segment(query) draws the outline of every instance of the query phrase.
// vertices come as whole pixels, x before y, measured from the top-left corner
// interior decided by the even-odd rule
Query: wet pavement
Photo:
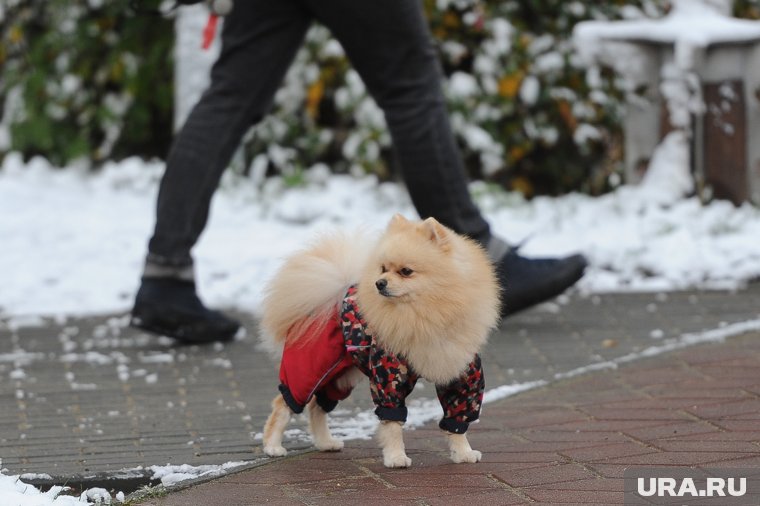
[[[484,451],[480,464],[452,464],[449,458],[446,442],[434,423],[404,434],[412,466],[406,470],[384,468],[377,443],[370,441],[350,442],[341,453],[313,452],[283,459],[174,492],[165,497],[139,502],[144,506],[182,506],[193,503],[214,506],[274,504],[279,505],[403,505],[428,506],[542,504],[654,504],[751,505],[760,501],[760,333],[754,332],[716,344],[702,344],[628,364],[615,370],[596,372],[553,383],[485,406],[481,421],[467,433],[474,448]],[[690,496],[666,498],[638,494],[637,477],[693,477],[695,490],[707,491],[705,477],[744,480],[746,484],[722,489],[712,497]],[[743,490],[741,497],[730,497],[726,492]]]
[[[81,481],[86,485],[108,478],[145,480],[145,470],[127,474],[124,469],[170,464],[204,465],[244,460],[252,465],[265,461],[259,439],[277,384],[277,366],[257,345],[255,322],[250,315],[237,314],[246,324],[247,336],[231,343],[206,346],[177,346],[171,339],[154,337],[128,327],[125,314],[83,318],[0,318],[0,467],[10,474],[45,473],[55,483]],[[537,381],[551,381],[593,368],[605,368],[638,356],[646,349],[684,340],[682,335],[727,327],[730,333],[740,333],[740,323],[760,318],[760,285],[754,284],[739,292],[680,292],[661,294],[572,295],[509,318],[491,338],[483,356],[488,388]],[[332,423],[344,437],[356,433],[358,417],[372,408],[368,395],[360,386],[349,401],[341,404]],[[310,446],[304,435],[305,421],[296,419],[285,446],[293,450]],[[435,397],[432,387],[424,385],[411,396],[418,401]]]

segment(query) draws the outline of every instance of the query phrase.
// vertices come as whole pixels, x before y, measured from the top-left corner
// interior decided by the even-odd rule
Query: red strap
[[[202,50],[208,50],[211,45],[213,41],[215,36],[218,23],[218,17],[216,14],[210,13],[207,23],[203,31]]]

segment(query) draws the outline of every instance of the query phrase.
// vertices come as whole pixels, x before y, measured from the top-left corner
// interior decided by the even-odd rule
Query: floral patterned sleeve
[[[350,287],[343,301],[341,312],[341,322],[346,349],[357,367],[369,377],[371,395],[376,408],[375,413],[381,420],[405,422],[407,417],[406,398],[412,391],[419,377],[403,356],[395,355],[383,349],[379,344],[359,312],[355,299],[356,287]],[[481,407],[485,385],[480,356],[476,354],[474,358],[462,375],[449,384],[436,386],[437,394],[444,411],[444,416],[439,425],[445,431],[461,434],[465,433],[470,423],[478,419]]]
[[[356,287],[351,287],[344,299],[341,312],[341,321],[347,351],[352,357],[355,363],[369,378],[372,399],[376,407],[375,413],[381,420],[405,422],[407,417],[406,398],[412,391],[418,378],[403,358],[386,351],[377,342],[360,313],[355,301]]]
[[[405,422],[407,417],[407,409],[405,405],[405,399],[412,392],[418,377],[409,367],[405,360],[384,350],[373,342],[369,364],[371,369],[369,382],[373,401],[376,406],[375,414],[382,420],[391,421]]]
[[[439,424],[439,428],[452,433],[463,434],[467,431],[469,424],[479,418],[484,393],[485,383],[480,356],[476,354],[473,360],[462,375],[448,385],[436,385],[437,395],[445,413]]]

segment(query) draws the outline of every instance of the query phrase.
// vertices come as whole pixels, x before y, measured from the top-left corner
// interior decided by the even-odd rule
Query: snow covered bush
[[[425,0],[425,6],[439,50],[446,78],[445,89],[451,112],[452,123],[472,177],[491,180],[529,195],[561,193],[573,189],[597,194],[607,189],[609,176],[621,170],[620,89],[612,72],[589,76],[576,64],[570,37],[574,24],[584,19],[662,15],[663,7],[659,0],[620,1],[504,0]],[[394,161],[383,115],[367,94],[357,74],[349,67],[341,47],[322,26],[312,28],[276,99],[274,114],[249,133],[240,167],[266,167],[296,176],[312,164],[325,163],[338,172],[374,172],[385,178],[394,172]]]
[[[620,124],[623,85],[612,71],[588,72],[577,64],[570,38],[573,26],[580,20],[659,17],[668,9],[667,0],[423,0],[446,74],[445,89],[451,112],[451,119],[471,177],[493,181],[528,195],[562,193],[574,189],[597,195],[619,180],[623,157]],[[0,7],[0,64],[5,78],[0,82],[0,154],[12,149],[29,157],[38,153],[58,163],[84,156],[95,162],[132,155],[164,157],[171,134],[172,75],[171,48],[174,40],[172,20],[131,12],[127,0],[5,0]],[[343,49],[323,26],[313,26],[276,97],[273,113],[249,132],[232,166],[241,172],[282,173],[290,183],[298,185],[308,167],[325,166],[336,172],[374,173],[385,179],[397,172],[384,117],[345,57]],[[735,15],[760,19],[757,0],[735,0]],[[160,0],[144,0],[141,5],[159,4]]]
[[[137,15],[129,8],[129,0],[3,0],[0,10],[0,66],[4,69],[0,84],[0,153],[11,149],[23,153],[25,157],[40,155],[61,164],[73,159],[84,158],[95,162],[137,154],[148,156],[163,156],[171,134],[172,87],[173,65],[170,55],[174,37],[172,22],[159,16]]]

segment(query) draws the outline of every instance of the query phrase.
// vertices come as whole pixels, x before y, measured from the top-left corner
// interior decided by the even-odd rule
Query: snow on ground
[[[162,165],[133,159],[111,164],[95,175],[72,166],[60,171],[39,158],[26,164],[14,155],[7,157],[0,172],[0,231],[5,247],[0,250],[0,270],[4,279],[0,297],[0,316],[6,316],[10,328],[43,324],[40,315],[79,315],[128,310],[138,282],[146,244],[153,222],[153,211]],[[583,251],[592,264],[578,288],[585,293],[626,290],[668,290],[692,287],[736,288],[760,273],[760,250],[754,239],[760,231],[760,210],[748,204],[738,208],[720,200],[703,206],[696,198],[679,198],[681,185],[668,186],[668,164],[680,165],[677,146],[664,143],[651,177],[638,187],[622,187],[613,193],[596,198],[575,194],[557,198],[539,198],[529,201],[475,182],[471,190],[497,233],[514,243],[524,242],[522,249],[527,255],[554,255]],[[415,214],[404,188],[396,184],[380,184],[372,177],[331,176],[322,166],[308,172],[304,187],[286,189],[280,179],[269,180],[261,187],[240,176],[226,175],[213,205],[211,222],[195,252],[201,290],[209,304],[255,312],[259,306],[262,286],[286,255],[305,244],[317,233],[337,227],[381,229],[393,213]],[[78,497],[64,495],[60,486],[43,493],[19,477],[0,474],[0,504],[75,506],[112,500],[104,489],[90,489]],[[666,340],[639,353],[557,374],[555,380],[611,367],[643,357],[760,328],[760,322],[754,320],[723,329]],[[241,462],[222,466],[152,465],[151,472],[167,486],[189,479],[220,475]],[[336,417],[330,421],[334,435],[343,439],[365,439],[373,433],[378,421],[372,411]],[[411,400],[407,427],[418,427],[439,417],[441,407],[435,399]],[[486,403],[547,383],[546,381],[495,387],[486,392]],[[309,436],[301,429],[290,429],[288,439],[307,442]],[[86,361],[115,360],[112,356],[85,356]],[[172,356],[149,356],[145,361],[163,361]]]
[[[760,232],[760,210],[748,204],[739,208],[719,200],[703,206],[696,198],[680,198],[682,184],[667,188],[669,165],[682,165],[675,146],[664,143],[651,177],[638,187],[624,186],[607,195],[595,198],[577,194],[529,200],[475,182],[470,188],[497,234],[514,243],[523,243],[522,250],[527,255],[557,255],[580,251],[588,256],[592,265],[578,288],[584,293],[627,290],[669,290],[692,287],[736,288],[760,274],[760,250],[755,239]],[[164,166],[132,159],[110,164],[95,175],[73,166],[61,171],[39,158],[24,164],[18,155],[7,156],[0,171],[0,236],[5,240],[0,252],[3,288],[0,292],[0,316],[7,317],[9,327],[41,324],[40,315],[82,315],[129,310],[139,279],[146,245],[153,223],[157,184]],[[415,214],[404,187],[391,183],[379,184],[373,177],[332,176],[323,166],[308,171],[303,187],[285,188],[282,180],[272,179],[259,186],[251,180],[228,173],[214,201],[211,221],[195,252],[200,289],[209,304],[255,312],[260,305],[261,288],[287,254],[307,243],[317,233],[337,227],[381,229],[393,213]],[[18,477],[0,474],[0,504],[78,505],[107,500],[100,489],[87,490],[81,497],[64,496],[60,487],[43,493]],[[636,354],[562,373],[556,379],[608,368],[646,356],[759,328],[757,320],[734,327],[667,340]],[[336,417],[331,423],[335,435],[344,439],[368,438],[378,422],[371,411],[350,416]],[[167,484],[226,472],[225,466],[151,466],[156,478]],[[440,406],[433,398],[410,401],[409,428],[413,428],[440,417]],[[546,383],[536,382],[495,387],[486,393],[487,403]],[[292,428],[288,437],[297,440],[308,438],[302,430]],[[106,356],[86,360],[114,360]],[[670,167],[675,175],[683,167]],[[145,360],[166,360],[157,356]]]
[[[86,506],[92,503],[85,497],[77,497],[61,494],[66,491],[65,487],[55,486],[46,492],[42,492],[32,485],[26,484],[17,476],[11,476],[0,474],[0,504],[11,506]]]
[[[81,315],[128,310],[138,283],[146,244],[153,224],[155,199],[163,164],[132,159],[110,164],[95,175],[71,166],[61,171],[38,158],[26,164],[15,154],[6,158],[0,171],[0,236],[4,238],[0,258],[3,287],[0,291],[0,316],[7,317],[10,327],[40,324],[40,315]],[[582,250],[589,258],[592,266],[578,288],[584,293],[626,290],[669,290],[691,287],[737,287],[760,274],[760,210],[748,204],[739,208],[719,200],[703,206],[697,199],[678,197],[678,191],[663,191],[662,184],[646,184],[636,187],[624,186],[610,194],[595,198],[577,194],[528,201],[477,182],[470,188],[496,232],[513,243],[525,242],[521,250],[528,255],[559,255]],[[395,211],[415,216],[404,187],[391,183],[378,184],[373,177],[358,178],[330,175],[323,166],[308,171],[305,186],[287,189],[279,179],[268,180],[260,188],[249,179],[227,174],[213,204],[211,221],[195,252],[201,291],[210,304],[255,312],[260,305],[261,288],[285,255],[304,245],[317,233],[337,227],[367,227],[380,230]],[[0,504],[77,505],[95,503],[100,490],[90,490],[80,497],[65,496],[59,487],[43,493],[14,476],[0,475]],[[563,373],[556,380],[701,342],[715,340],[760,327],[760,322],[750,321],[738,326],[664,341],[637,354]],[[367,438],[375,429],[376,417],[370,411],[349,417],[335,417],[332,429],[342,439]],[[168,483],[227,471],[224,466],[175,466],[151,467],[157,478]],[[440,417],[440,407],[435,400],[417,399],[410,403],[409,428],[418,426]],[[534,383],[495,387],[486,393],[487,403],[545,383]],[[295,428],[288,437],[302,440],[307,434]],[[663,170],[678,157],[662,156]]]
[[[118,504],[125,501],[125,496],[123,492],[116,492],[113,497],[106,489],[96,487],[85,490],[78,496],[70,495],[70,488],[62,486],[54,486],[44,492],[23,480],[44,479],[50,479],[49,475],[7,475],[0,472],[0,505],[5,506],[83,506],[107,504]],[[200,466],[178,465],[150,466],[151,480],[160,480],[162,485],[169,487],[188,480],[218,477],[250,463],[246,462],[230,462],[220,465],[204,465]],[[127,474],[132,471],[142,471],[142,467],[123,471]]]
[[[211,465],[193,466],[185,464],[179,465],[151,466],[152,476],[153,480],[161,480],[162,485],[168,487],[184,481],[201,478],[209,478],[222,476],[231,470],[247,465],[248,462],[239,461],[235,462],[230,462],[220,465]]]
[[[0,235],[3,239],[0,258],[3,287],[0,291],[0,316],[27,317],[38,315],[85,315],[129,310],[138,285],[147,242],[153,226],[156,191],[163,164],[132,159],[110,164],[94,175],[72,167],[60,171],[39,158],[25,164],[16,155],[7,156],[0,171]],[[597,198],[576,194],[555,198],[540,197],[527,202],[518,195],[493,189],[481,183],[473,183],[472,191],[496,233],[514,244],[524,242],[522,252],[529,256],[560,255],[580,251],[589,257],[591,266],[578,288],[584,293],[633,290],[670,290],[686,288],[736,288],[760,274],[760,209],[748,204],[738,208],[722,200],[703,205],[695,198],[664,198],[655,185],[636,187],[623,186],[614,192]],[[373,177],[332,176],[318,166],[308,173],[306,186],[286,189],[280,179],[267,180],[261,188],[243,177],[227,174],[213,204],[211,221],[194,252],[201,293],[210,305],[256,312],[261,302],[261,288],[287,254],[305,245],[317,233],[337,227],[368,227],[379,232],[394,212],[416,216],[403,186],[392,183],[378,184]]]

